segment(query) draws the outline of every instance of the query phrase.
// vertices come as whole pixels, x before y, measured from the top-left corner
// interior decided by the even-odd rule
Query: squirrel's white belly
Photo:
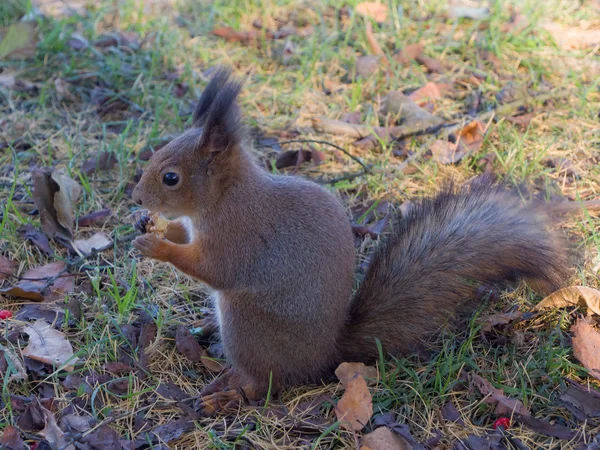
[[[220,331],[222,328],[222,314],[220,308],[219,301],[220,303],[220,292],[218,291],[214,291],[211,295],[211,300],[213,304],[213,307],[217,321],[219,329]]]

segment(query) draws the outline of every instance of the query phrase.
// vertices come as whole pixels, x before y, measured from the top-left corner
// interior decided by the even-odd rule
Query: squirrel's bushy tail
[[[450,322],[482,295],[480,288],[502,282],[526,279],[535,290],[549,292],[566,280],[568,273],[568,266],[565,248],[559,235],[550,229],[550,220],[543,210],[531,204],[524,204],[519,194],[486,176],[462,187],[448,186],[433,198],[425,199],[414,206],[407,216],[399,221],[374,256],[372,263],[353,301],[348,322],[340,341],[343,361],[373,361],[378,355],[375,338],[380,340],[386,353],[403,354],[413,351],[420,340]]]

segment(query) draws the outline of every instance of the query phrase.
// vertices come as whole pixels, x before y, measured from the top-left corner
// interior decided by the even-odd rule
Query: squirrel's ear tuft
[[[241,113],[236,100],[241,90],[242,84],[236,81],[227,81],[220,88],[212,100],[207,112],[204,114],[203,129],[198,148],[203,152],[221,152],[237,145],[241,142],[243,132],[241,124]]]
[[[231,70],[226,67],[220,67],[216,72],[204,90],[193,113],[193,127],[202,127],[206,119],[211,106],[220,90],[228,81],[231,75]]]

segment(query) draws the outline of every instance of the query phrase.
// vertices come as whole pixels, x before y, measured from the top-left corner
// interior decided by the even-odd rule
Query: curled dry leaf
[[[551,308],[558,308],[570,306],[582,306],[586,307],[589,313],[594,313],[600,316],[600,291],[595,289],[583,286],[571,286],[559,290],[546,297],[535,308],[535,310],[539,310]]]
[[[40,432],[40,433],[51,445],[61,449],[68,450],[75,450],[75,446],[72,444],[67,445],[64,432],[59,428],[55,417],[53,413],[47,409],[41,406],[43,412],[46,425]]]
[[[14,269],[17,265],[17,262],[0,255],[0,283],[9,276],[13,273]]]
[[[374,2],[362,2],[356,5],[355,12],[365,17],[373,18],[378,24],[386,21],[388,13],[388,7],[386,4]]]
[[[27,239],[40,250],[40,251],[49,256],[52,256],[54,253],[50,246],[47,236],[42,232],[38,230],[31,224],[26,224],[18,228],[17,232],[22,239]]]
[[[569,27],[556,23],[546,23],[541,25],[552,37],[558,46],[566,50],[573,50],[590,48],[595,47],[600,44],[600,29],[593,30],[589,30],[573,27]]]
[[[84,255],[87,256],[91,255],[95,251],[101,251],[105,250],[109,248],[113,245],[113,241],[106,233],[102,232],[98,232],[87,239],[82,239],[74,240],[73,244],[76,249]]]
[[[342,362],[335,371],[335,375],[340,381],[343,386],[346,387],[348,382],[353,379],[357,378],[358,376],[362,376],[364,378],[378,380],[378,372],[376,367],[371,366],[367,366],[363,363],[356,363]]]
[[[492,330],[495,326],[508,324],[512,322],[521,318],[523,314],[518,311],[511,312],[494,314],[493,314],[485,318],[482,324],[482,330],[488,332]]]
[[[372,450],[412,450],[413,448],[404,438],[394,433],[388,427],[380,427],[362,438],[363,445]]]
[[[81,194],[81,188],[79,184],[58,170],[51,171],[47,169],[39,169],[35,168],[33,172],[34,189],[33,194],[33,199],[39,211],[42,229],[46,235],[63,239],[70,241],[73,236],[74,212],[74,206]]]
[[[23,355],[40,362],[58,367],[69,361],[71,362],[62,368],[70,373],[75,368],[72,364],[73,350],[71,345],[63,333],[52,328],[48,323],[43,320],[38,320],[31,325],[25,327],[23,331],[29,335],[29,341],[27,347],[22,351]]]
[[[494,388],[491,383],[485,379],[474,373],[470,373],[469,378],[470,384],[475,386],[483,396],[489,396],[483,401],[486,403],[498,403],[494,414],[501,415],[509,415],[514,413],[527,417],[531,415],[529,411],[525,407],[522,402],[516,399],[512,399],[506,396],[501,389]]]
[[[0,293],[16,297],[25,298],[36,301],[52,301],[64,298],[65,294],[74,290],[74,276],[66,273],[62,273],[66,267],[66,263],[62,262],[56,262],[41,267],[30,269],[21,275],[21,280],[18,284],[1,289]]]
[[[461,160],[466,156],[479,150],[482,144],[485,133],[485,129],[481,121],[475,120],[466,125],[459,133],[456,143],[442,140],[437,140],[431,145],[430,149],[435,160],[443,164],[449,164],[457,162]]]
[[[576,324],[571,327],[573,334],[572,344],[574,356],[588,369],[593,377],[600,379],[600,332],[592,326],[592,321],[591,317],[586,317],[578,320]]]
[[[373,413],[372,398],[365,380],[361,375],[357,375],[355,378],[347,382],[346,390],[336,406],[335,411],[337,419],[341,422],[341,427],[348,430],[360,431],[367,424]]]
[[[176,344],[178,351],[188,358],[191,361],[195,363],[201,362],[210,372],[219,372],[223,370],[223,367],[220,363],[209,356],[206,351],[196,340],[187,328],[183,326],[178,326],[176,333]]]

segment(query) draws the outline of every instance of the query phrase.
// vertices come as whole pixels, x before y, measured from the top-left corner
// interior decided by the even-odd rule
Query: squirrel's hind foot
[[[261,392],[255,388],[254,384],[245,377],[241,375],[232,368],[228,368],[221,375],[214,380],[201,391],[197,409],[203,411],[206,415],[228,414],[236,411],[241,406],[251,401],[259,400],[262,396]]]

